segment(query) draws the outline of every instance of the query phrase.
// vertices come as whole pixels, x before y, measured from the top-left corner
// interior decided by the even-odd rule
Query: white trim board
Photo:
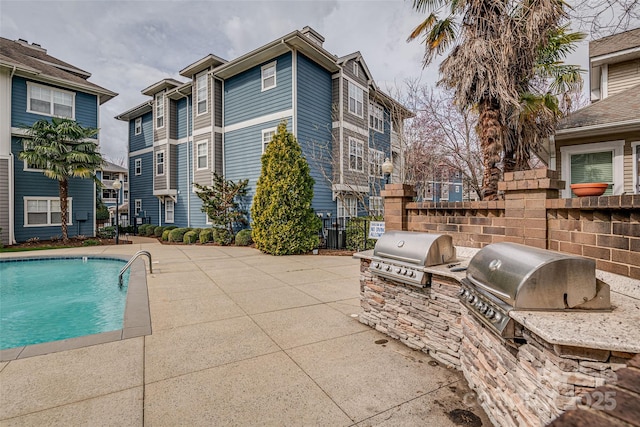
[[[293,117],[293,109],[290,109],[258,117],[241,122],[230,125],[224,127],[224,132],[226,133],[257,125],[272,121],[286,118]]]

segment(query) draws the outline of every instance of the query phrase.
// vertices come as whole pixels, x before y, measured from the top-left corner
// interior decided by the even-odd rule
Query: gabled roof
[[[635,29],[616,34],[596,40],[591,41],[589,44],[589,56],[590,58],[617,52],[637,47],[640,47],[640,28]]]
[[[160,92],[166,89],[171,89],[180,86],[184,83],[171,78],[167,78],[169,79],[164,79],[157,82],[142,90],[141,93],[144,95],[152,96],[159,92]]]
[[[189,65],[180,71],[179,74],[185,77],[190,78],[194,75],[210,67],[214,68],[221,65],[229,61],[227,61],[213,54],[209,54],[203,58]]]
[[[177,100],[192,94],[193,81],[191,80],[183,84],[168,92],[167,92],[166,96],[171,99]]]
[[[102,171],[118,172],[127,173],[129,173],[127,169],[121,166],[115,164],[107,160],[104,160],[103,163]]]
[[[337,58],[337,63],[341,65],[347,64],[346,63],[351,60],[354,59],[360,63],[363,68],[368,79],[373,86],[377,89],[375,82],[371,73],[362,55],[358,50],[356,52]]]
[[[143,103],[136,106],[126,111],[115,117],[115,119],[124,121],[128,121],[134,118],[140,117],[144,114],[152,111],[152,107],[153,101],[149,100]]]
[[[0,37],[0,68],[10,68],[17,75],[44,82],[74,89],[97,95],[101,104],[115,97],[118,94],[86,80],[92,75],[81,69],[47,54],[47,50],[34,43],[30,44],[24,40],[14,41]]]
[[[636,128],[640,129],[640,84],[627,90],[598,101],[571,114],[561,121],[558,126],[555,138],[560,139],[567,137],[572,137],[581,132],[588,132],[591,134],[601,131],[611,132],[612,128],[622,131],[627,130],[631,130]]]

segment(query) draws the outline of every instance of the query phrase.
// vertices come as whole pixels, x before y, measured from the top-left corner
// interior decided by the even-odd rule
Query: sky
[[[325,37],[324,47],[331,53],[342,56],[359,50],[379,87],[390,93],[401,90],[406,79],[419,79],[422,83],[435,86],[438,79],[437,62],[424,69],[422,62],[424,47],[416,41],[407,44],[406,37],[424,17],[411,9],[411,0],[357,1],[353,0],[225,1],[181,1],[175,0],[131,1],[12,1],[0,0],[0,36],[14,40],[20,38],[39,44],[53,56],[91,73],[89,81],[120,94],[100,107],[100,143],[103,156],[119,164],[127,157],[127,124],[113,117],[151,98],[141,95],[141,90],[164,78],[186,79],[178,74],[179,70],[209,54],[231,60],[295,30],[310,26]],[[587,66],[587,44],[583,43],[568,59],[569,63]]]

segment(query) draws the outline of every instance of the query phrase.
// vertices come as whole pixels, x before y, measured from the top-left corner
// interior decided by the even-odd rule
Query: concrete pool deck
[[[155,239],[135,238],[134,244],[6,254],[1,257],[75,254],[129,255],[143,249],[152,253],[154,273],[147,276],[152,328],[150,335],[0,363],[0,425],[116,425],[120,426],[229,425],[318,425],[322,426],[419,425],[441,426],[474,425],[458,410],[473,411],[486,427],[491,423],[473,399],[460,373],[437,365],[430,357],[391,340],[359,322],[359,261],[348,257],[310,256],[272,257],[250,248],[233,247],[160,245]]]

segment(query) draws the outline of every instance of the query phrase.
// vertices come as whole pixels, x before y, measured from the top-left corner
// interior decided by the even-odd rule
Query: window
[[[156,123],[156,128],[159,129],[164,127],[164,93],[160,93],[155,96]]]
[[[134,216],[139,216],[142,211],[142,200],[140,199],[135,199],[134,204]]]
[[[369,199],[369,213],[374,216],[382,216],[384,212],[383,199],[382,197],[378,196],[370,196]]]
[[[363,89],[351,82],[349,82],[349,112],[358,116],[361,117],[363,116]]]
[[[208,77],[206,73],[197,77],[196,81],[196,85],[197,93],[196,91],[197,113],[199,115],[207,112],[208,83]]]
[[[270,89],[276,86],[276,61],[271,63],[263,66],[262,69],[261,79],[262,81],[262,91]]]
[[[369,177],[382,178],[383,176],[382,169],[382,165],[384,162],[384,154],[382,151],[376,150],[369,148]]]
[[[164,151],[160,151],[156,153],[156,175],[160,176],[165,174],[164,173]]]
[[[136,118],[134,122],[134,134],[136,135],[140,135],[142,132],[142,118]]]
[[[165,222],[168,223],[173,223],[174,221],[174,208],[175,208],[173,199],[166,199],[165,202]]]
[[[128,175],[126,172],[124,175],[123,173],[123,177],[122,181],[125,183],[129,182],[128,181]]]
[[[129,194],[128,190],[124,190],[123,193],[123,201],[126,202],[129,200]]]
[[[61,211],[59,198],[25,198],[25,226],[57,226],[61,225]],[[67,198],[68,206],[68,219],[67,224],[71,226],[72,198]]]
[[[358,140],[350,137],[349,140],[349,169],[362,172],[363,170],[363,141]]]
[[[264,154],[266,151],[268,145],[271,141],[277,130],[277,128],[269,128],[271,129],[266,129],[262,130],[262,153]]]
[[[142,173],[142,159],[135,159],[135,163],[134,170],[135,175],[141,175]]]
[[[357,61],[354,61],[353,64],[353,72],[354,76],[359,77],[359,66]]]
[[[74,118],[74,105],[75,95],[74,93],[35,84],[28,82],[28,90],[29,94],[27,111],[29,112],[72,119]]]
[[[571,184],[585,182],[605,182],[611,184],[604,195],[617,195],[623,193],[624,171],[623,157],[624,141],[612,141],[607,142],[560,147],[562,163],[562,179]],[[564,197],[573,197],[571,190],[567,188],[563,194]]]
[[[102,199],[105,200],[112,200],[115,202],[117,196],[116,192],[117,193],[115,189],[106,188],[102,188]]]
[[[208,165],[208,142],[204,141],[197,144],[197,169],[206,169]]]
[[[347,219],[353,217],[357,217],[357,201],[355,197],[349,196],[345,196],[338,200],[338,217]]]
[[[369,103],[369,127],[379,132],[384,133],[384,111],[382,107],[377,104],[373,103]]]

